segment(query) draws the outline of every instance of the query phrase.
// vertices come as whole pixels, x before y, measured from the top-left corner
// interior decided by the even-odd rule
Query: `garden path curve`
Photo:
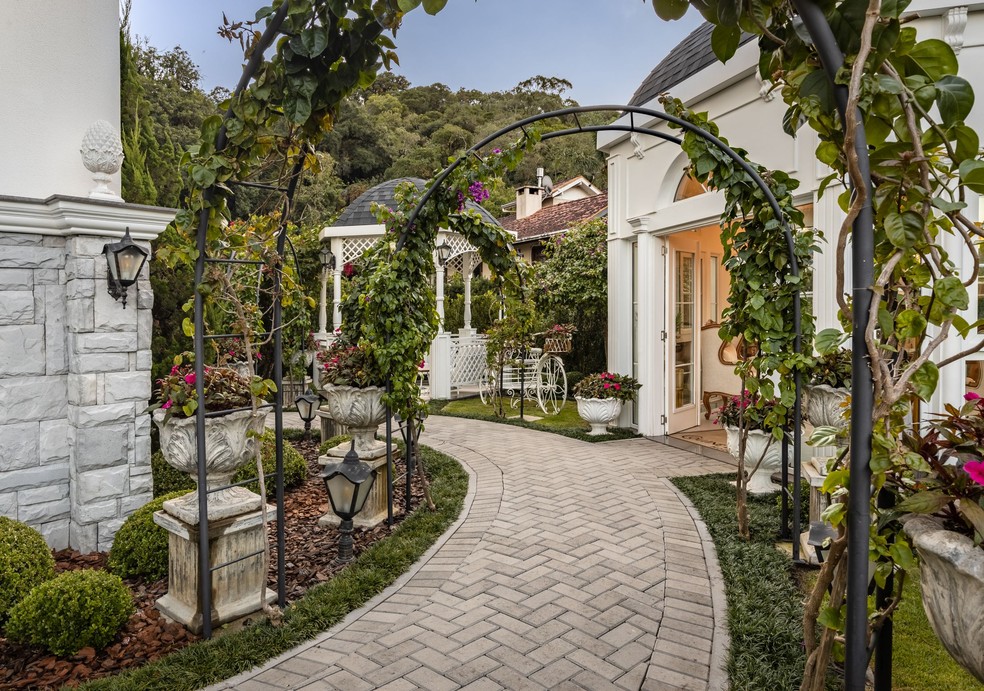
[[[711,540],[692,506],[666,479],[673,476],[733,471],[727,464],[640,438],[594,444],[519,427],[457,418],[432,416],[421,442],[460,460],[471,476],[462,516],[424,557],[392,586],[329,631],[260,667],[212,688],[248,691],[345,689],[459,689],[726,689],[725,663],[728,640],[723,586]]]

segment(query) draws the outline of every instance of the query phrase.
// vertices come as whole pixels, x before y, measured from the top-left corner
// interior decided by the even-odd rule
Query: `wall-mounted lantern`
[[[103,252],[106,257],[108,267],[107,272],[108,292],[116,301],[121,301],[125,310],[127,298],[127,289],[136,282],[138,276],[148,256],[148,252],[132,241],[128,226],[123,237],[119,242],[104,245]]]

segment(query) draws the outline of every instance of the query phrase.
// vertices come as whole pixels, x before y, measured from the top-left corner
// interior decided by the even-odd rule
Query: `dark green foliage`
[[[49,549],[40,533],[23,523],[0,515],[0,624],[5,620],[11,608],[24,598],[35,586],[54,577],[54,560]]]
[[[154,484],[154,496],[158,497],[171,492],[195,488],[195,481],[188,475],[178,471],[169,465],[159,451],[152,456],[152,468]],[[285,440],[283,446],[284,470],[284,484],[287,489],[300,485],[307,476],[307,465],[300,453],[286,440],[289,430],[285,430]],[[275,496],[275,436],[273,430],[266,430],[263,435],[261,450],[268,498]],[[256,477],[256,466],[251,460],[242,466],[234,478],[234,483]],[[259,493],[258,481],[245,485],[251,491]]]
[[[158,451],[152,455],[151,461],[153,480],[153,494],[155,498],[174,492],[192,490],[196,487],[195,481],[188,475],[177,470],[167,463],[162,453]]]
[[[821,354],[816,357],[816,363],[809,373],[810,385],[826,385],[835,388],[850,388],[852,375],[852,350],[839,348],[833,351]]]
[[[289,489],[299,485],[307,478],[307,465],[305,460],[293,446],[285,440],[283,446],[284,488]],[[261,455],[265,478],[265,486],[267,498],[275,497],[276,491],[275,473],[276,467],[276,439],[273,430],[266,430],[262,436]],[[238,482],[251,478],[257,477],[255,462],[248,462],[242,466],[233,478],[233,482]],[[257,480],[244,486],[252,492],[259,493],[259,485]]]
[[[694,504],[712,536],[724,578],[728,605],[728,627],[731,640],[728,665],[731,689],[794,689],[800,686],[805,660],[802,643],[802,597],[791,574],[789,559],[774,546],[779,529],[777,508],[773,497],[748,496],[751,540],[744,541],[737,532],[735,488],[728,483],[734,479],[732,475],[700,476],[672,480]]]
[[[65,572],[33,589],[21,602],[12,609],[6,631],[11,640],[43,646],[57,655],[66,656],[88,646],[100,649],[109,644],[134,610],[131,594],[119,577],[103,571],[93,570]]]
[[[115,536],[108,560],[108,569],[122,578],[137,576],[144,576],[152,580],[163,578],[168,574],[168,532],[154,523],[153,514],[162,509],[165,501],[187,494],[189,490],[185,489],[160,496],[141,507],[128,517]]]
[[[392,536],[374,544],[343,571],[326,583],[313,589],[287,611],[282,627],[276,628],[265,622],[211,640],[194,644],[159,661],[115,677],[88,682],[82,688],[119,690],[161,688],[176,691],[196,689],[232,676],[259,664],[323,632],[385,588],[410,567],[459,516],[468,485],[468,476],[456,461],[431,449],[422,447],[423,460],[431,480],[431,488],[438,511],[417,510],[398,526]]]
[[[574,392],[574,389],[584,376],[583,372],[574,370],[566,371],[568,395],[572,396]]]
[[[348,435],[336,435],[331,437],[322,443],[319,449],[319,453],[322,455],[326,454],[329,449],[342,443],[351,441],[351,437]]]

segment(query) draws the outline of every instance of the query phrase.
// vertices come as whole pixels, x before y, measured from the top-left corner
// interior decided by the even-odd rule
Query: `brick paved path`
[[[215,687],[254,691],[290,688],[317,691],[324,689],[511,689],[726,689],[724,666],[727,643],[724,593],[711,541],[689,502],[675,490],[666,477],[733,470],[724,464],[642,439],[592,444],[523,428],[455,418],[430,417],[422,442],[462,461],[472,478],[462,517],[422,560],[393,586],[325,634],[265,665]]]

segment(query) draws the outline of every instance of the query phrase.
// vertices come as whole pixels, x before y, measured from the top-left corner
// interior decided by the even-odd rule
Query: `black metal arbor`
[[[583,133],[617,131],[650,135],[680,145],[681,139],[636,122],[636,116],[673,124],[704,139],[730,157],[763,192],[783,229],[788,249],[790,275],[800,276],[795,256],[795,241],[779,205],[767,184],[746,161],[714,135],[681,119],[652,109],[623,105],[604,105],[568,108],[527,118],[487,136],[440,173],[412,211],[397,247],[402,247],[421,209],[450,174],[470,156],[480,157],[480,150],[499,137],[548,118],[574,117],[575,127],[544,133],[542,140]],[[867,208],[854,223],[853,378],[851,424],[851,464],[857,484],[870,485],[871,419],[864,413],[872,408],[873,390],[870,370],[864,354],[864,326],[872,295],[872,225],[869,188]],[[268,331],[262,335],[272,337],[274,351],[273,380],[277,387],[274,402],[265,406],[274,411],[276,442],[276,489],[278,602],[285,605],[282,360],[281,305],[275,301]],[[870,654],[867,648],[867,569],[852,569],[848,579],[847,690],[864,690],[864,676]],[[204,346],[206,341],[228,335],[204,335],[204,303],[200,288],[207,263],[242,263],[246,260],[207,256],[208,208],[201,211],[197,232],[194,306],[196,395],[204,402]],[[843,116],[846,105],[846,87],[835,85],[834,76],[844,61],[822,10],[808,0],[793,1],[817,47]],[[788,531],[788,515],[792,515],[794,560],[798,558],[801,435],[800,376],[796,373],[793,431],[793,510],[788,512],[787,465],[783,463],[783,529]],[[211,600],[212,572],[230,564],[210,566],[207,511],[208,495],[222,487],[199,493],[199,599],[204,618],[203,635],[211,636]],[[271,16],[233,93],[232,102],[246,89],[262,63],[264,53],[278,36],[290,3],[284,3]],[[276,250],[283,256],[290,205],[303,167],[298,162],[285,180],[272,183],[247,180],[227,181],[226,185],[258,188],[284,194],[284,207]],[[849,534],[867,536],[870,517],[867,492],[852,492],[849,510]],[[201,405],[196,412],[199,487],[205,487],[205,419],[214,416]],[[577,114],[602,111],[628,113],[630,123],[582,126]],[[849,541],[848,552],[851,564],[867,564],[868,540],[855,539]],[[801,352],[801,302],[798,288],[794,293],[793,312],[797,352]],[[230,106],[216,137],[216,152],[224,149],[227,140],[226,125],[234,115]],[[887,644],[887,675],[890,681],[891,635],[889,627],[879,644],[878,663]],[[863,129],[860,125],[856,142],[860,160],[867,174],[867,154]],[[387,420],[387,462],[392,465],[392,426]],[[280,274],[273,272],[275,294],[279,293]],[[215,197],[215,187],[205,191],[207,201]],[[412,421],[407,421],[407,438],[412,440]],[[884,685],[885,673],[876,671],[876,677]],[[392,479],[388,491],[392,518]]]

